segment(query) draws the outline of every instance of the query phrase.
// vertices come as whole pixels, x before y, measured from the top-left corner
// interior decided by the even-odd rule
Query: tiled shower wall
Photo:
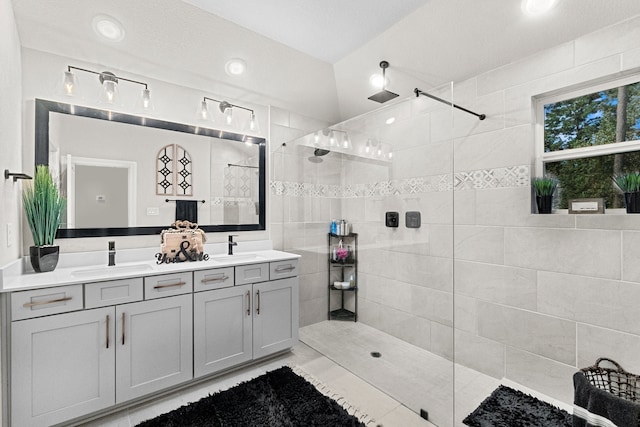
[[[531,195],[528,185],[505,188],[479,188],[456,192],[454,241],[455,325],[455,360],[498,378],[503,376],[570,403],[573,398],[572,374],[579,368],[591,365],[600,356],[610,357],[632,372],[640,372],[640,266],[640,217],[625,215],[531,215]],[[454,146],[456,171],[533,165],[534,141],[532,98],[573,86],[630,72],[640,73],[640,16],[468,80],[454,87],[455,102],[488,115],[487,121],[479,122],[470,116],[454,114]]]
[[[486,121],[446,107],[415,114],[382,136],[393,145],[394,158],[390,165],[353,158],[324,157],[322,164],[308,161],[311,152],[279,145],[324,126],[281,111],[272,111],[270,208],[272,237],[277,247],[303,254],[300,296],[302,326],[326,319],[326,231],[331,218],[348,218],[360,236],[360,320],[444,357],[498,378],[505,377],[569,403],[573,397],[571,375],[580,367],[591,365],[599,356],[610,357],[632,372],[640,373],[640,216],[627,215],[531,215],[530,175],[534,162],[533,98],[575,86],[640,71],[640,16],[626,21],[454,85],[452,95],[446,90],[433,93],[486,116]],[[409,210],[421,211],[423,226],[419,229],[404,228],[404,213]],[[401,225],[397,230],[384,227],[384,211],[401,213]]]
[[[640,72],[640,16],[454,85],[453,102],[488,116],[485,122],[458,111],[453,111],[453,195],[454,229],[449,224],[451,194],[447,192],[401,195],[345,200],[344,216],[377,221],[360,224],[362,234],[396,241],[396,250],[377,250],[363,260],[362,321],[470,367],[498,378],[505,377],[569,403],[573,400],[572,373],[603,356],[614,359],[631,372],[640,372],[640,223],[640,217],[629,215],[531,215],[530,171],[534,163],[533,97],[589,82],[614,77],[623,73]],[[420,125],[426,138],[424,152],[400,147],[391,172],[419,178],[424,170],[434,171],[451,165],[448,151],[433,140],[443,129],[433,131],[435,123],[441,124],[444,115],[433,114]],[[402,229],[390,234],[381,223],[383,210],[414,210],[420,210],[427,223],[422,231]],[[447,308],[455,304],[454,316]]]

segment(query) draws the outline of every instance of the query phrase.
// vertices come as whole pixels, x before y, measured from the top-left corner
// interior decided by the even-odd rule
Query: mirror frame
[[[51,113],[60,113],[147,127],[155,128],[223,139],[256,144],[259,150],[259,223],[253,224],[199,225],[204,232],[227,232],[265,230],[266,218],[266,142],[265,138],[251,136],[213,129],[116,112],[39,99],[35,99],[35,165],[49,165],[49,125]],[[57,229],[56,238],[67,238],[121,236],[148,235],[160,234],[162,230],[168,228],[170,224],[164,226],[127,227],[109,228],[83,228]]]

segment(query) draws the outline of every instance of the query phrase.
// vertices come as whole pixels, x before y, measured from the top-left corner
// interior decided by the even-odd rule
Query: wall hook
[[[19,179],[32,179],[32,177],[26,174],[22,173],[14,173],[10,172],[7,168],[4,172],[5,179],[10,179],[8,178],[13,177],[13,182],[15,182]]]

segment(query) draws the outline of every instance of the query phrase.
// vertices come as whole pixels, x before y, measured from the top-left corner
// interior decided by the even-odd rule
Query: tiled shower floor
[[[508,380],[499,380],[460,365],[455,365],[450,361],[361,323],[334,321],[323,321],[300,329],[300,340],[336,363],[417,413],[422,409],[428,411],[430,421],[440,426],[462,426],[462,419],[476,408],[490,393],[502,383],[510,387],[519,389],[571,412],[569,406]],[[371,352],[379,352],[382,356],[378,358],[371,357]],[[455,377],[455,400],[452,396]]]

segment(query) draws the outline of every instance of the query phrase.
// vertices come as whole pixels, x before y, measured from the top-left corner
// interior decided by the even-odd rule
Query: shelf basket
[[[640,402],[640,376],[626,371],[616,362],[607,358],[598,358],[594,365],[580,370],[584,374],[591,384],[616,396],[636,403]],[[599,366],[602,361],[610,362],[616,369]]]

